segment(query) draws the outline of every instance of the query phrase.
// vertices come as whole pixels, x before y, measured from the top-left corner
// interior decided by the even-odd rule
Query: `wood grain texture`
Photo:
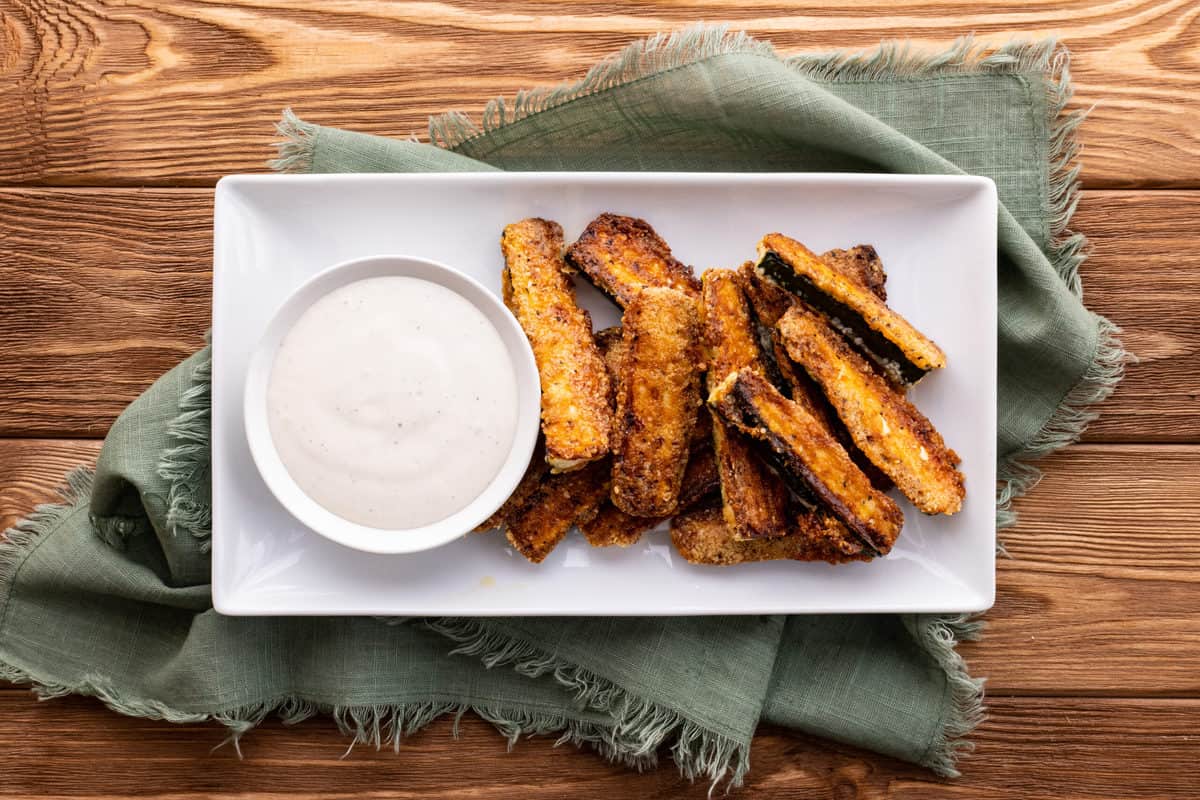
[[[211,192],[191,193],[134,190],[0,191],[0,307],[4,311],[0,342],[0,435],[28,434],[56,436],[102,437],[117,414],[161,374],[199,347],[210,323],[211,271]]]
[[[1101,407],[1102,415],[1089,429],[1087,438],[1096,441],[1200,441],[1200,224],[1200,192],[1150,192],[1085,192],[1073,225],[1090,238],[1091,257],[1082,268],[1085,300],[1094,311],[1106,315],[1124,328],[1122,340],[1139,361],[1128,368],[1127,376],[1111,399]]]
[[[1008,693],[1200,696],[1200,561],[1200,446],[1076,445],[1043,461],[1045,479],[1017,505],[1020,523],[1002,536],[1011,557],[997,560],[997,603],[989,614],[986,638],[962,648],[974,671],[989,678],[989,690]]]
[[[262,170],[272,124],[289,104],[315,122],[396,136],[424,130],[427,116],[454,109],[477,113],[484,98],[582,75],[595,61],[634,39],[701,20],[722,21],[772,40],[783,51],[873,47],[883,38],[904,37],[936,49],[969,32],[989,42],[1057,34],[1072,48],[1079,107],[1095,107],[1081,134],[1087,153],[1083,180],[1090,186],[1200,186],[1200,107],[1196,103],[1200,5],[1194,0],[1032,0],[968,3],[963,0],[861,0],[832,7],[817,0],[729,3],[722,0],[497,3],[480,0],[327,3],[323,0],[235,0],[229,3],[170,0],[133,4],[111,0],[0,0],[0,174],[0,183],[209,185],[224,173]]]
[[[80,466],[93,466],[101,446],[100,440],[0,440],[0,531],[5,531],[30,512],[36,505],[59,501],[58,490],[68,473]]]
[[[640,775],[607,764],[591,752],[553,746],[550,738],[523,740],[507,755],[503,741],[485,722],[464,717],[458,742],[453,739],[451,722],[442,719],[404,742],[399,754],[359,746],[343,758],[347,743],[327,719],[312,719],[293,729],[269,721],[242,739],[243,761],[227,747],[211,751],[225,736],[218,725],[178,725],[114,716],[89,699],[69,698],[39,703],[23,692],[0,691],[0,735],[6,743],[5,773],[0,797],[145,798],[475,798],[527,800],[575,798],[706,798],[708,785],[683,781],[669,764]],[[1195,796],[1191,765],[1197,753],[1200,701],[1030,698],[994,698],[989,719],[978,729],[976,753],[963,763],[964,777],[951,783],[895,760],[769,728],[755,736],[746,787],[732,796],[771,800],[807,800],[814,797],[911,800],[984,800],[1032,797],[1062,800],[1120,800]]]
[[[1005,694],[1200,696],[1200,573],[1200,546],[1195,520],[1200,518],[1200,446],[1078,445],[1045,461],[1046,479],[1017,506],[1022,522],[1004,535],[1011,557],[998,562],[998,603],[988,615],[989,630],[982,642],[965,645],[963,651],[977,674],[989,677],[989,691]],[[0,440],[0,526],[8,526],[36,503],[52,501],[64,474],[79,463],[92,463],[98,450],[98,443],[61,440]]]
[[[212,192],[207,190],[0,189],[0,307],[6,312],[0,342],[0,436],[101,436],[123,407],[164,371],[201,345],[203,332],[209,326]],[[1082,270],[1088,304],[1124,327],[1127,344],[1141,357],[1087,436],[1092,441],[1200,442],[1200,328],[1195,313],[1200,304],[1200,193],[1087,191],[1075,217],[1075,228],[1091,236],[1093,254]]]

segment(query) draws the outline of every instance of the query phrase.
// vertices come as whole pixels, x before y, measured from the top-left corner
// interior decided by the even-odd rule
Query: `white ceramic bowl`
[[[413,553],[443,545],[468,533],[498,509],[517,486],[532,456],[539,428],[540,392],[538,373],[531,348],[518,322],[498,298],[475,280],[441,263],[403,255],[380,255],[343,262],[318,273],[292,293],[274,315],[251,357],[244,392],[245,430],[253,460],[271,492],[290,513],[318,534],[348,547],[374,553]],[[391,532],[345,520],[317,503],[296,484],[278,455],[268,424],[267,389],[274,360],[281,342],[303,312],[317,300],[342,286],[361,280],[387,276],[410,277],[429,281],[450,289],[476,306],[497,329],[515,368],[518,393],[518,420],[509,456],[488,486],[467,506],[446,518],[420,527]]]

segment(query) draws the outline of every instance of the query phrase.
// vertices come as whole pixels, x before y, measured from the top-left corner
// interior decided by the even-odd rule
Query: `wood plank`
[[[982,642],[963,646],[975,673],[989,678],[989,691],[1005,694],[1062,695],[1200,695],[1200,555],[1195,520],[1200,518],[1200,446],[1078,445],[1045,461],[1046,479],[1017,506],[1023,522],[1003,536],[1012,557],[998,562],[998,603],[987,616],[990,629]],[[98,449],[96,443],[55,440],[0,440],[0,526],[6,527],[35,504],[51,500],[64,473],[77,464],[91,461]]]
[[[989,630],[982,642],[966,645],[962,651],[976,673],[988,677],[990,691],[1027,694],[1200,695],[1200,571],[1200,541],[1195,520],[1200,519],[1200,448],[1193,446],[1076,445],[1043,461],[1044,480],[1016,505],[1021,522],[1002,536],[1011,557],[999,559],[997,604],[987,616]]]
[[[160,374],[198,346],[210,320],[211,190],[0,189],[0,304],[7,313],[0,334],[0,436],[101,436],[120,410]],[[1092,236],[1093,255],[1083,268],[1086,296],[1095,309],[1124,325],[1126,342],[1142,357],[1087,436],[1092,441],[1153,441],[1200,442],[1200,334],[1196,310],[1200,305],[1200,238],[1194,221],[1200,213],[1200,192],[1135,192],[1086,191],[1075,219],[1076,228]]]
[[[375,798],[543,798],[590,797],[705,798],[708,786],[684,782],[669,762],[642,775],[607,764],[594,754],[540,738],[522,741],[506,756],[502,739],[472,715],[463,719],[460,740],[454,741],[449,720],[438,721],[406,741],[399,754],[359,746],[344,758],[345,740],[327,719],[314,719],[290,730],[271,720],[242,739],[243,761],[228,747],[209,752],[225,735],[217,725],[178,725],[116,716],[91,699],[67,698],[39,704],[22,692],[0,692],[0,738],[6,742],[5,779],[0,785],[0,796],[100,798],[138,797]],[[765,727],[754,740],[747,786],[735,796],[777,800],[818,797],[986,800],[1017,797],[1050,797],[1066,800],[1182,799],[1194,797],[1194,775],[1184,765],[1195,759],[1200,702],[1192,700],[1149,700],[993,698],[989,718],[977,732],[977,752],[963,763],[964,778],[945,782],[918,768],[851,748]]]
[[[101,448],[100,440],[0,440],[0,531],[6,531],[38,504],[59,501],[58,488],[63,485],[65,476],[78,466],[93,466]]]
[[[1200,40],[1196,0],[1032,0],[967,3],[962,0],[857,0],[832,9],[814,0],[730,4],[724,0],[516,3],[469,0],[329,4],[320,0],[265,0],[210,3],[170,0],[142,3],[7,0],[2,6],[5,51],[0,59],[0,119],[0,183],[210,185],[223,173],[261,170],[280,108],[292,105],[313,121],[390,135],[424,130],[427,116],[453,109],[476,111],[491,96],[580,76],[591,64],[634,39],[701,20],[723,22],[773,40],[783,52],[871,47],[884,37],[903,37],[937,48],[971,31],[988,42],[1056,34],[1072,47],[1079,107],[1096,106],[1081,135],[1087,151],[1083,180],[1090,186],[1200,186],[1200,108],[1192,101],[1200,87],[1193,50]]]
[[[160,375],[203,344],[203,332],[210,326],[212,191],[75,190],[70,192],[0,191],[0,305],[6,314],[0,332],[0,435],[25,435],[101,437],[122,409]]]
[[[1075,228],[1090,237],[1091,256],[1081,269],[1086,302],[1096,311],[1107,316],[1125,329],[1121,339],[1140,362],[1130,366],[1126,377],[1086,435],[1091,441],[1200,441],[1200,226],[1200,192],[1086,192],[1074,220]]]

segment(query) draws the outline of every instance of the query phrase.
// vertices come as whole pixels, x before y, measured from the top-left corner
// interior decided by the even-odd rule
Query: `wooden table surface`
[[[1071,47],[1078,107],[1095,107],[1082,129],[1084,191],[1074,226],[1091,237],[1092,253],[1083,270],[1087,302],[1125,327],[1125,341],[1141,359],[1081,443],[1047,460],[1045,481],[1019,505],[1023,522],[1005,537],[1012,558],[999,562],[999,595],[984,642],[962,648],[976,674],[988,676],[990,714],[960,781],[946,782],[897,761],[767,728],[754,741],[748,798],[1195,798],[1200,738],[1200,207],[1200,6],[1196,0],[1030,0],[983,3],[948,0],[577,2],[306,0],[0,0],[0,463],[0,529],[49,497],[64,471],[93,459],[113,417],[152,380],[198,346],[209,319],[212,185],[221,174],[262,170],[280,108],[291,105],[312,121],[399,136],[423,130],[426,116],[449,109],[476,110],[493,95],[574,76],[635,37],[700,20],[724,21],[771,39],[783,50],[869,46],[888,36],[940,46],[972,30],[988,42],[1057,33]],[[271,722],[246,738],[242,762],[228,748],[209,753],[224,735],[217,726],[177,726],[116,716],[88,698],[37,703],[22,689],[0,684],[0,795],[47,797],[343,795],[518,798],[603,797],[703,797],[707,787],[683,783],[670,767],[639,776],[546,740],[527,740],[506,756],[501,738],[482,722],[467,723],[457,744],[443,721],[407,741],[400,756],[360,747],[343,760],[345,742],[327,720],[290,729]]]

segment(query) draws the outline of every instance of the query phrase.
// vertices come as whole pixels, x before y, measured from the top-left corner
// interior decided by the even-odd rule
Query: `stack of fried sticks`
[[[735,269],[708,269],[699,280],[644,220],[606,213],[591,222],[576,243],[565,249],[562,227],[535,217],[506,226],[502,238],[504,299],[529,338],[539,369],[542,392],[542,436],[530,468],[511,498],[480,530],[503,528],[516,551],[538,564],[577,526],[592,546],[628,546],[669,518],[674,546],[688,562],[716,565],[782,559],[838,563],[869,560],[890,551],[903,525],[903,511],[886,492],[895,487],[919,512],[953,515],[966,497],[958,457],[904,393],[929,371],[946,365],[942,350],[886,305],[886,274],[875,250],[867,244],[817,255],[795,240],[774,232],[759,241],[757,260]],[[590,315],[577,305],[571,275],[581,274],[622,308],[622,325],[593,333]]]

